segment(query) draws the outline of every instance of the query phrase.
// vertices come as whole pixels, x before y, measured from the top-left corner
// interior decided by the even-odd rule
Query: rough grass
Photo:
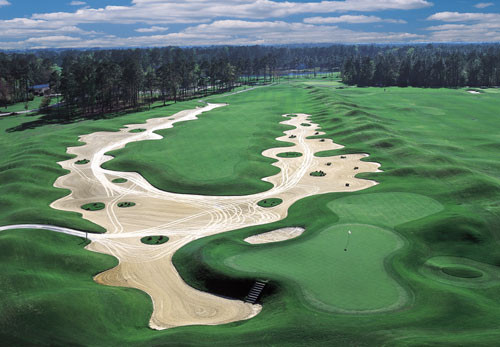
[[[81,207],[83,210],[92,211],[97,211],[101,210],[105,208],[105,204],[101,202],[92,202],[94,203],[90,203],[82,205]]]
[[[112,183],[119,184],[128,182],[128,180],[124,178],[115,178],[117,179],[113,179],[112,182]]]
[[[132,207],[136,205],[134,202],[120,202],[116,205],[120,208],[125,208]]]
[[[145,244],[152,245],[159,245],[168,242],[169,238],[166,236],[147,236],[142,238],[141,237],[141,242]]]
[[[301,157],[302,155],[302,153],[298,152],[282,152],[277,154],[278,157],[287,158],[294,158]]]
[[[257,203],[259,206],[267,208],[276,206],[280,205],[283,201],[282,199],[276,198],[269,198],[260,201]]]

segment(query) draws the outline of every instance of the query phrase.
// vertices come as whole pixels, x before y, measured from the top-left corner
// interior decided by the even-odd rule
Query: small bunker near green
[[[298,152],[284,152],[282,153],[278,153],[277,156],[283,158],[294,158],[301,157],[302,155],[302,153]]]
[[[148,236],[141,238],[141,242],[148,245],[159,245],[168,242],[169,238],[167,236],[163,236],[162,235],[158,236]]]
[[[85,204],[81,206],[82,209],[88,211],[97,211],[101,210],[105,208],[105,204],[101,202],[95,202],[91,203]]]
[[[116,205],[120,208],[125,208],[132,207],[136,205],[134,202],[120,202]]]
[[[143,128],[135,128],[137,129],[133,129],[128,132],[131,133],[139,133],[144,132],[147,130]]]
[[[265,199],[258,202],[258,206],[266,208],[274,207],[280,205],[283,201],[282,199],[278,198],[267,198],[269,199]]]
[[[112,183],[119,184],[128,182],[128,180],[124,178],[115,178],[117,179],[113,179],[112,182]]]
[[[87,159],[82,159],[77,161],[76,160],[75,164],[80,165],[88,164],[91,161]]]

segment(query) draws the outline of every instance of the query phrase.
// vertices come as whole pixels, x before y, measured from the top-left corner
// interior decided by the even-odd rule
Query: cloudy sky
[[[323,0],[88,0],[84,1],[58,0],[0,0],[0,49],[104,47],[133,47],[179,45],[183,46],[228,44],[239,45],[309,43],[466,42],[500,42],[500,0],[482,2],[465,0]]]

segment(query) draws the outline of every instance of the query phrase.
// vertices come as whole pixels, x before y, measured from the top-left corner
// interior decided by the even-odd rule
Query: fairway
[[[318,233],[314,238],[292,244],[252,251],[227,259],[226,264],[241,271],[254,272],[261,276],[283,277],[299,286],[306,301],[317,308],[328,311],[348,313],[372,312],[396,308],[404,304],[406,297],[405,292],[386,271],[384,260],[403,245],[402,239],[389,230],[363,224],[334,225]],[[348,230],[352,232],[348,242]]]

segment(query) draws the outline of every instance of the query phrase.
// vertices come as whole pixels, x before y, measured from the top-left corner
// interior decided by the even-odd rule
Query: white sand
[[[243,240],[246,242],[252,244],[261,244],[279,242],[299,237],[305,230],[304,228],[296,227],[289,227],[285,228],[282,228],[252,236]]]

